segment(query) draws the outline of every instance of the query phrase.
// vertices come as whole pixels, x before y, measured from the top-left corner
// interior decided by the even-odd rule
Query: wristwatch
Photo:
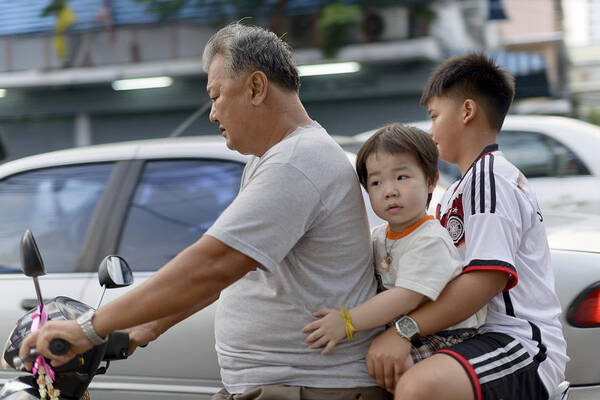
[[[96,346],[105,343],[108,339],[108,335],[104,338],[100,337],[95,330],[92,323],[92,319],[94,314],[94,310],[89,310],[79,316],[76,320],[82,330],[88,339]]]
[[[419,339],[419,328],[415,320],[408,316],[409,315],[404,315],[396,320],[394,324],[398,335],[414,343],[415,341]]]

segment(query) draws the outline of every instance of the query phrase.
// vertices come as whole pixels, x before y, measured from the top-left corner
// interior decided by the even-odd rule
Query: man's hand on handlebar
[[[128,328],[127,331],[129,334],[129,355],[133,354],[137,347],[145,347],[149,343],[157,339],[160,334],[157,330],[158,329],[155,320],[147,323],[136,326],[132,328]]]
[[[19,356],[24,360],[31,350],[35,348],[39,353],[51,361],[51,365],[55,367],[62,365],[66,363],[78,354],[82,354],[93,347],[93,345],[78,325],[74,320],[67,321],[49,321],[43,325],[39,331],[28,336],[23,342],[19,351]],[[70,345],[69,351],[63,355],[56,355],[51,352],[49,348],[50,341],[55,338],[59,338],[67,341]],[[25,366],[27,370],[31,370],[32,366],[32,362],[26,362]]]

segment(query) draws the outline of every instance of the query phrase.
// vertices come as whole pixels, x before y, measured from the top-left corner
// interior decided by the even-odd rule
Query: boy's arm
[[[417,322],[421,335],[428,335],[444,329],[457,323],[467,318],[489,302],[493,297],[505,288],[508,280],[508,274],[500,271],[482,271],[463,273],[448,284],[435,302],[429,302],[410,313],[411,317]],[[382,386],[390,390],[394,389],[397,380],[403,372],[403,363],[410,351],[411,343],[397,335],[394,328],[392,327],[375,339],[371,345],[366,358],[368,371],[378,382]]]
[[[358,306],[349,310],[350,320],[355,331],[367,330],[382,326],[390,322],[397,317],[415,309],[423,300],[423,294],[401,287],[396,287],[380,293]],[[303,334],[311,332],[304,341],[313,349],[325,346],[321,354],[327,354],[340,341],[346,337],[345,321],[339,311],[331,309],[322,309],[316,311],[313,315],[321,318],[308,324],[302,329]]]
[[[358,306],[353,308],[349,311],[353,327],[357,331],[367,330],[383,326],[397,318],[413,310],[419,306],[425,297],[423,294],[414,291],[403,287],[395,287],[384,291]]]
[[[475,270],[461,275],[447,285],[440,295],[437,301],[425,304],[409,315],[419,324],[420,335],[429,335],[444,329],[468,318],[484,306],[496,295],[505,289],[509,278],[507,273],[500,271]]]

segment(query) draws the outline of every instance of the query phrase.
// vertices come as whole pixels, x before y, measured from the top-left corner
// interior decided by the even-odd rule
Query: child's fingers
[[[323,336],[323,334],[321,331],[317,330],[318,331],[315,331],[305,338],[304,342],[308,344],[308,343],[312,343],[314,342]]]
[[[336,346],[337,342],[336,340],[330,340],[327,344],[325,348],[321,353],[323,355],[325,355],[331,351]]]
[[[319,328],[318,320],[316,321],[314,321],[306,325],[302,328],[301,332],[306,334]]]
[[[320,309],[316,311],[313,314],[314,317],[319,317],[317,318],[323,317],[327,315],[333,311],[335,311],[336,310],[328,309]]]
[[[315,342],[309,346],[309,348],[314,349],[316,349],[325,346],[328,342],[329,340],[330,339],[325,336],[322,336],[318,339]]]

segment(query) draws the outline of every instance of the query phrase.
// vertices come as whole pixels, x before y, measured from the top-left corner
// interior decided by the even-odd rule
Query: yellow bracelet
[[[348,310],[345,310],[343,306],[340,306],[340,313],[345,323],[346,336],[348,340],[352,340],[354,337],[354,328],[352,325],[351,321],[351,317]]]

